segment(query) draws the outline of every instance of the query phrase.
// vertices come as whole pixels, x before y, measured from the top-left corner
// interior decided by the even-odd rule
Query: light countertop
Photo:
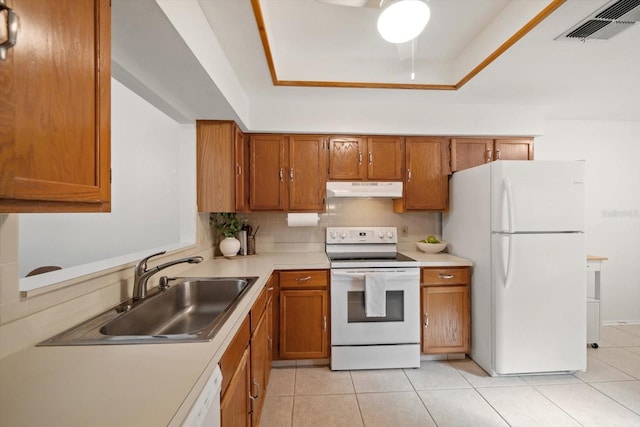
[[[41,347],[30,347],[0,360],[0,426],[17,426],[149,426],[180,425],[272,272],[276,270],[307,269],[328,269],[329,262],[324,252],[262,254],[241,259],[213,259],[198,264],[183,273],[184,276],[198,277],[259,276],[258,282],[247,293],[212,341],[203,343]],[[403,251],[406,255],[418,260],[422,266],[471,266],[470,261],[447,254],[432,255],[419,252]]]

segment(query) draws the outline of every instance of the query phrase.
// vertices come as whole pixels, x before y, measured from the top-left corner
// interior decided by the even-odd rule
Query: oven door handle
[[[365,280],[366,272],[348,272],[332,271],[331,275],[335,277],[346,277],[356,279]],[[388,278],[393,279],[410,276],[418,276],[420,272],[414,271],[394,271],[392,272],[385,272],[389,274]],[[371,272],[373,273],[377,272],[372,270]]]

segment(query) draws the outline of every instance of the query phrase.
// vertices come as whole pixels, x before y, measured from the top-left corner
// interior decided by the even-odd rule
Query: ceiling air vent
[[[607,40],[634,25],[635,23],[640,21],[640,0],[614,0],[590,15],[568,30],[556,38],[556,40],[580,40],[582,41],[594,39],[601,40]]]

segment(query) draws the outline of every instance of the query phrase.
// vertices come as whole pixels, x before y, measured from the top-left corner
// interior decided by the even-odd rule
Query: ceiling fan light
[[[422,0],[398,0],[391,3],[386,7],[381,12],[377,22],[377,27],[380,34],[386,41],[393,43],[403,43],[411,40],[418,36],[425,28],[430,18],[430,10],[427,4]]]

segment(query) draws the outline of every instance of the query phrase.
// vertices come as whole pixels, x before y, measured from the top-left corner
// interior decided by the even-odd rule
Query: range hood
[[[386,198],[402,198],[403,186],[403,182],[373,182],[369,181],[347,182],[341,182],[331,181],[326,184],[327,198],[365,198],[369,197]]]

